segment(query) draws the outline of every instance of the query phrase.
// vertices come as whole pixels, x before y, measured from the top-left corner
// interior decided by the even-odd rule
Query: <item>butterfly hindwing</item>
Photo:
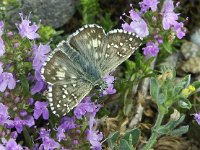
[[[64,82],[58,82],[49,87],[47,94],[47,97],[49,100],[50,107],[53,113],[59,115],[59,116],[63,116],[76,106],[78,104],[79,104],[82,99],[89,93],[92,88],[92,86],[88,83],[84,81],[80,80],[70,80],[72,81]]]
[[[101,61],[100,62],[100,69],[102,70],[103,74],[103,76],[110,73],[112,71],[123,62],[130,57],[141,44],[142,39],[137,36],[133,33],[125,31],[121,29],[116,29],[109,32],[108,33],[105,40],[106,41],[103,51],[102,49],[103,56]]]

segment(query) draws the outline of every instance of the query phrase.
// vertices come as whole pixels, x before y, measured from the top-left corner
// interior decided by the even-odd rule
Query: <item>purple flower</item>
[[[48,150],[59,149],[60,148],[60,144],[58,142],[54,141],[55,140],[49,137],[45,137],[41,140],[44,142],[40,145],[39,150]]]
[[[19,143],[18,145],[14,139],[10,139],[7,143],[6,146],[6,150],[23,150],[23,149]]]
[[[177,23],[178,18],[178,14],[174,13],[174,8],[173,1],[171,0],[167,0],[164,2],[163,13],[163,19],[162,21],[163,27],[166,31],[167,30],[172,26],[176,25]]]
[[[0,75],[3,71],[3,66],[2,68],[3,64],[2,61],[1,63],[0,61]]]
[[[143,48],[143,54],[148,57],[153,57],[157,56],[157,55],[159,51],[158,45],[156,45],[156,44],[152,42],[149,42],[147,43],[145,48]]]
[[[3,31],[4,25],[3,21],[0,21],[0,36],[4,35],[3,34]]]
[[[12,138],[16,139],[18,137],[18,133],[15,131],[14,130],[11,134]]]
[[[39,48],[36,44],[33,48],[33,56],[34,54],[33,63],[33,68],[38,71],[40,70],[43,64],[47,59],[47,55],[51,50],[50,46],[49,45],[45,45],[41,44],[40,43]]]
[[[115,80],[114,76],[109,75],[105,75],[103,79],[107,84],[112,84]]]
[[[107,87],[104,91],[103,89],[103,95],[113,94],[116,93],[116,89],[114,89],[114,87],[113,83],[115,79],[114,76],[108,75],[106,75],[103,80],[107,83]]]
[[[4,123],[6,123],[9,117],[9,115],[7,110],[8,108],[4,105],[1,103],[0,104],[0,125],[4,125]]]
[[[181,39],[185,36],[185,31],[183,29],[183,25],[185,25],[181,22],[176,24],[175,24],[173,28],[173,29],[175,32],[178,38]]]
[[[194,113],[194,118],[200,126],[200,112],[195,114]]]
[[[23,120],[23,124],[29,127],[33,126],[35,123],[33,116],[28,116],[24,119],[26,120]]]
[[[90,143],[92,146],[92,148],[96,150],[96,149],[100,150],[101,149],[101,145],[100,141],[103,139],[103,135],[101,131],[100,134],[98,130],[96,131],[91,129],[89,130],[88,130],[87,134],[87,138]]]
[[[96,111],[98,108],[98,106],[94,104],[94,103],[90,101],[91,97],[85,97],[82,101],[82,102],[78,104],[78,105],[74,110],[74,114],[77,119],[81,119],[83,115],[85,115],[87,113],[91,113],[96,112]]]
[[[107,88],[103,91],[103,95],[115,94],[116,93],[116,89],[114,89],[114,85],[112,84],[108,84]]]
[[[70,117],[66,116],[62,118],[61,124],[62,125],[58,126],[62,128],[66,130],[64,131],[68,131],[68,130],[76,128],[75,119],[74,117]]]
[[[23,123],[24,125],[23,119],[22,121],[19,117],[15,117],[14,120],[14,122],[13,123],[18,133],[21,133],[23,129]]]
[[[5,46],[3,41],[1,37],[0,38],[0,58],[5,52]]]
[[[146,12],[150,7],[151,9],[154,13],[157,9],[157,4],[160,3],[156,0],[143,0],[143,1],[139,3],[140,7],[141,7],[141,11],[144,12]]]
[[[34,95],[34,94],[42,91],[45,87],[45,82],[43,80],[39,71],[35,71],[35,77],[36,81],[35,85],[31,87],[31,94]]]
[[[29,39],[33,40],[33,39],[41,37],[39,36],[40,35],[36,33],[38,29],[38,26],[34,23],[33,25],[29,25],[31,24],[31,20],[30,22],[28,17],[24,17],[26,18],[24,20],[23,15],[24,14],[20,13],[21,21],[22,21],[21,24],[17,24],[17,25],[19,32],[19,33],[23,38],[26,37]]]
[[[34,109],[34,114],[33,115],[35,119],[38,119],[42,114],[43,118],[43,119],[48,120],[49,116],[49,113],[47,108],[48,104],[49,103],[45,102],[36,101]]]
[[[39,135],[40,133],[40,137],[38,138],[44,139],[42,138],[49,137],[50,136],[49,132],[51,131],[49,130],[44,129],[46,128],[41,128],[40,131]]]
[[[4,72],[0,74],[0,91],[2,92],[6,91],[5,90],[7,86],[9,90],[10,88],[10,90],[15,88],[16,82],[12,74],[7,72]]]
[[[59,142],[65,138],[66,137],[64,133],[65,131],[63,128],[59,127],[58,127],[57,131],[56,136]]]
[[[136,32],[134,33],[138,34],[138,36],[143,37],[145,37],[149,35],[149,33],[148,28],[146,23],[141,17],[139,14],[140,13],[135,12],[134,10],[130,10],[129,12],[130,14],[130,18],[132,19],[132,23],[131,21],[130,26],[129,24],[125,22],[126,23],[122,24],[122,28],[127,31],[132,32]]]

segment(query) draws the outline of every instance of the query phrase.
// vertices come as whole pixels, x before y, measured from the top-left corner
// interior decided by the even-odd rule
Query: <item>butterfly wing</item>
[[[89,93],[92,88],[91,84],[81,80],[73,80],[69,81],[63,82],[58,82],[49,87],[47,94],[47,97],[49,101],[50,105],[50,107],[53,113],[59,116],[63,116],[67,113],[77,105],[78,105],[83,98]]]
[[[142,38],[140,38],[133,33],[125,31],[121,29],[117,29],[109,32],[108,33],[105,40],[105,45],[102,51],[102,54],[103,56],[100,62],[100,69],[102,70],[102,74],[103,76],[110,73],[112,71],[123,62],[130,57],[141,44]]]
[[[102,27],[99,26],[94,24],[89,24],[91,25],[86,25],[79,29],[73,34],[70,36],[69,37],[67,41],[68,41],[70,46],[77,50],[86,60],[92,64],[98,69],[99,67],[99,61],[101,60],[102,56],[102,50],[104,45],[104,41],[105,37],[106,37],[105,32]]]
[[[46,62],[41,70],[42,77],[44,78],[46,82],[48,82],[50,86],[49,87],[47,92],[46,95],[49,101],[51,109],[53,112],[55,114],[63,116],[64,115],[72,109],[89,93],[92,88],[92,84],[83,79],[84,73],[83,75],[83,70],[81,69],[81,65],[78,65],[80,60],[79,58],[76,62],[76,58],[77,60],[76,54],[73,50],[67,49],[70,47],[66,47],[66,46],[63,42],[58,45],[58,46],[50,55],[47,62]]]
[[[63,50],[63,43],[60,43],[55,50],[49,55],[48,60],[43,66],[41,70],[42,77],[46,80],[45,81],[49,83],[49,84],[53,84],[60,81],[77,79],[81,78],[82,72],[83,71],[79,68],[81,67],[76,66],[72,60],[70,58]]]

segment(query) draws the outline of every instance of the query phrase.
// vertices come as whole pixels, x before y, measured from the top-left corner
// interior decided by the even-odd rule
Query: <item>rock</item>
[[[13,13],[13,14],[18,15],[19,12],[21,12],[26,15],[28,15],[31,11],[31,14],[35,16],[39,19],[40,19],[42,24],[49,25],[53,26],[54,28],[58,28],[64,25],[73,15],[75,11],[75,1],[73,0],[19,0],[20,5],[21,4],[20,8]],[[17,16],[13,18],[20,18]]]
[[[194,43],[192,42],[187,41],[183,43],[181,47],[181,51],[185,59],[188,59],[192,57],[200,56],[200,47]]]
[[[200,61],[200,57],[192,57],[187,60],[188,61],[183,62],[183,65],[181,67],[182,70],[189,73],[194,73],[195,74],[200,73],[200,67],[199,63]]]
[[[191,41],[199,46],[200,46],[200,28],[196,30],[191,36]]]

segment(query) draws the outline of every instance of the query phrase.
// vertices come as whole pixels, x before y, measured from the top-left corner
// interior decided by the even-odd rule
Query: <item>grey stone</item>
[[[73,15],[75,11],[75,1],[73,0],[19,0],[19,1],[21,5],[20,9],[15,12],[14,14],[18,15],[17,11],[18,12],[22,12],[22,13],[27,15],[31,12],[32,15],[37,16],[38,19],[40,19],[42,24],[49,25],[53,26],[54,28],[58,28],[64,25]]]
[[[191,36],[191,41],[199,46],[200,46],[200,28],[196,29],[195,31]]]
[[[192,42],[187,41],[183,43],[181,47],[181,51],[185,59],[188,59],[192,57],[197,57],[198,56],[199,58],[200,54],[200,47],[194,43]]]

